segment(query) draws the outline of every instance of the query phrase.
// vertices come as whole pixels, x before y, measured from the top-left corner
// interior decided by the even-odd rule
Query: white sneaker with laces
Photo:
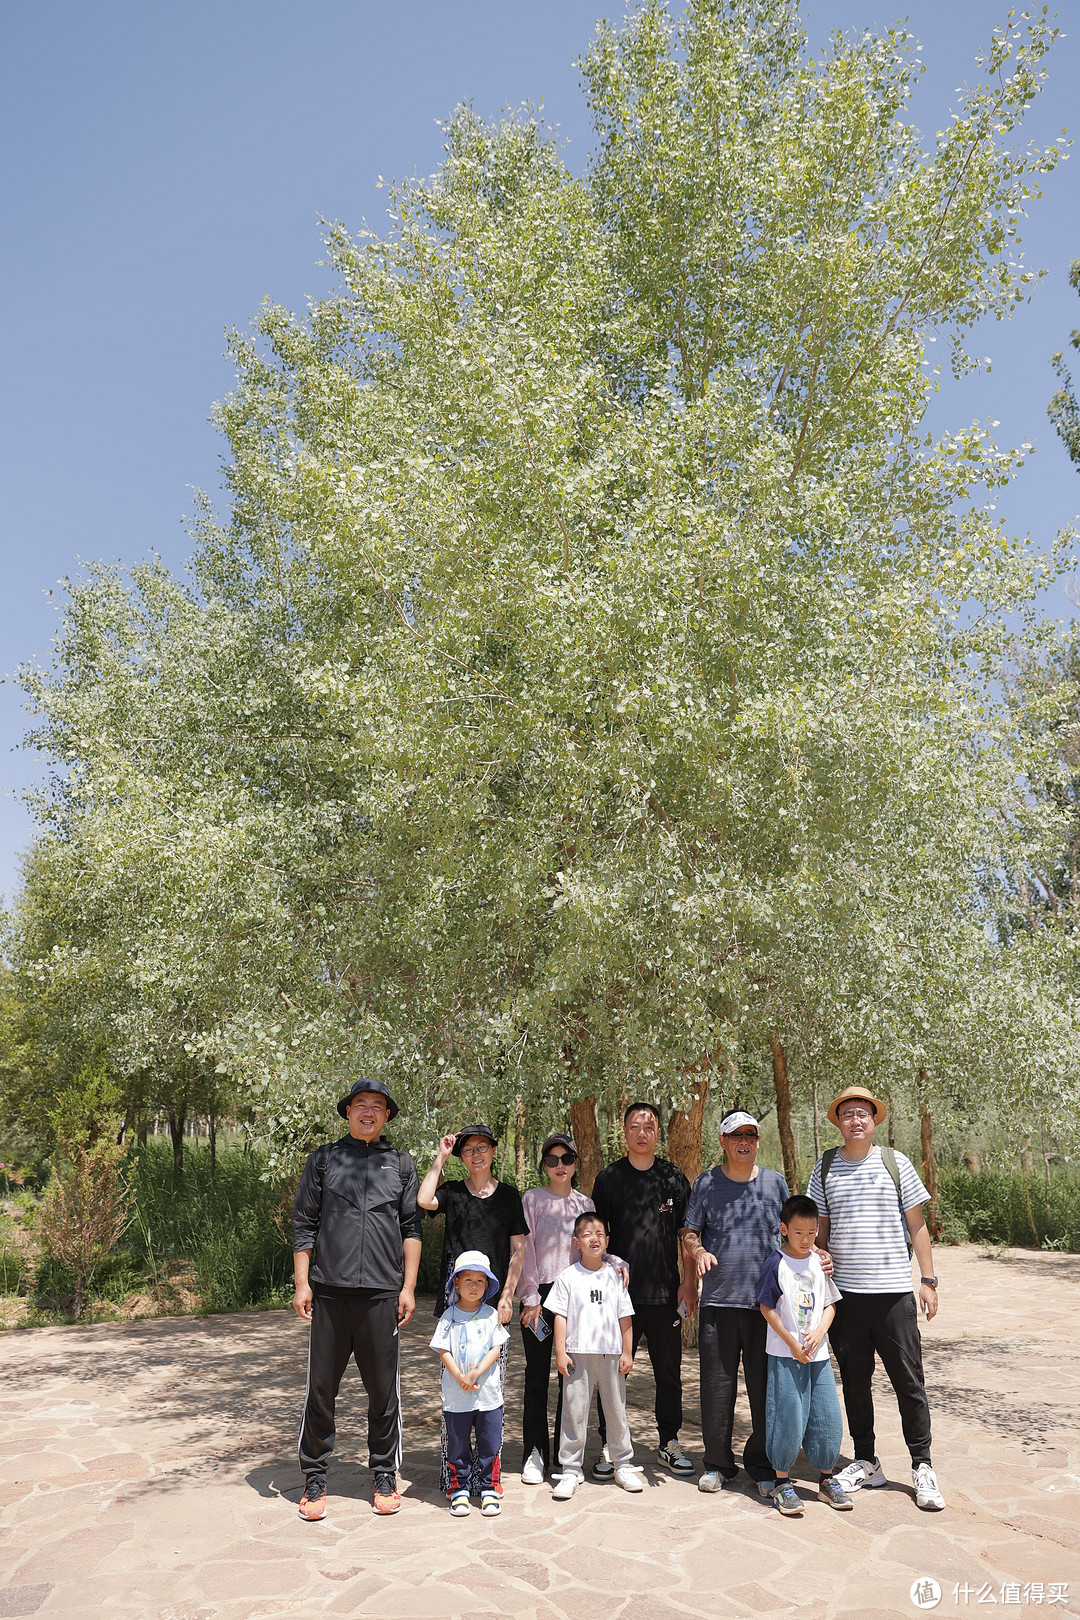
[[[846,1495],[865,1487],[875,1489],[884,1486],[887,1482],[879,1460],[875,1458],[871,1461],[857,1459],[833,1475]]]
[[[633,1493],[640,1493],[644,1487],[638,1470],[630,1464],[624,1464],[616,1467],[614,1477],[617,1484],[626,1491]]]
[[[929,1462],[921,1464],[912,1470],[912,1480],[916,1493],[916,1505],[921,1509],[929,1511],[939,1511],[944,1509],[946,1505],[943,1495],[939,1488],[935,1473]]]
[[[530,1485],[543,1484],[544,1472],[542,1459],[538,1450],[534,1448],[525,1463],[520,1476],[523,1484]]]
[[[578,1487],[582,1482],[583,1476],[575,1472],[564,1472],[555,1483],[552,1493],[553,1500],[567,1500],[571,1498]]]
[[[723,1475],[719,1471],[711,1470],[705,1470],[699,1478],[697,1484],[700,1492],[711,1493],[720,1491],[725,1483]]]

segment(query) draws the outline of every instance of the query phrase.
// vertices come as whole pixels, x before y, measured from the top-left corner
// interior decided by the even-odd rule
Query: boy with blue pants
[[[842,1419],[825,1336],[835,1314],[835,1303],[841,1296],[813,1251],[818,1227],[818,1210],[811,1198],[795,1195],[786,1200],[780,1213],[781,1250],[768,1256],[759,1278],[756,1299],[767,1326],[766,1452],[777,1476],[772,1499],[781,1515],[798,1516],[804,1510],[789,1476],[801,1448],[820,1475],[818,1497],[837,1510],[850,1510],[853,1503],[833,1477],[842,1439]]]

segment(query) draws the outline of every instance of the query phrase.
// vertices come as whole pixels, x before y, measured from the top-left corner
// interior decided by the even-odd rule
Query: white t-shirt
[[[907,1246],[907,1230],[900,1211],[908,1212],[927,1202],[930,1196],[907,1156],[896,1150],[900,1194],[882,1160],[880,1147],[874,1146],[863,1160],[848,1160],[841,1151],[834,1155],[826,1182],[827,1202],[822,1189],[821,1160],[814,1166],[806,1193],[816,1204],[820,1215],[830,1219],[828,1247],[834,1261],[834,1280],[844,1294],[900,1293],[912,1291],[912,1268]]]
[[[607,1264],[591,1271],[579,1261],[560,1272],[546,1299],[546,1308],[554,1314],[564,1316],[567,1322],[566,1345],[568,1353],[618,1355],[623,1351],[620,1319],[632,1316],[634,1311],[629,1294],[618,1272]]]
[[[757,1289],[757,1303],[776,1310],[785,1328],[801,1343],[804,1334],[819,1326],[826,1305],[837,1303],[842,1296],[831,1280],[827,1278],[816,1254],[801,1260],[782,1252],[769,1255],[762,1270]],[[767,1329],[766,1350],[768,1355],[794,1359],[790,1348],[770,1324]],[[812,1358],[812,1362],[827,1360],[830,1353],[824,1338]]]
[[[455,1304],[442,1313],[429,1346],[438,1352],[448,1351],[464,1373],[478,1366],[490,1349],[508,1343],[509,1335],[506,1328],[499,1322],[496,1308],[484,1303],[474,1312],[467,1312]],[[443,1410],[454,1412],[497,1410],[503,1403],[500,1362],[496,1362],[479,1378],[477,1390],[465,1391],[449,1371],[443,1367],[441,1386]]]

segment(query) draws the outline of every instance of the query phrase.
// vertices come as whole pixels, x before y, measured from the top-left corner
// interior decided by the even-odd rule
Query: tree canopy
[[[1038,590],[1068,562],[1068,533],[1044,553],[997,521],[994,497],[1025,461],[976,423],[933,438],[924,421],[942,365],[973,370],[965,336],[980,318],[1009,316],[1035,280],[1016,252],[1023,211],[1059,154],[1019,142],[1055,30],[1023,17],[995,33],[951,125],[924,142],[910,117],[917,66],[906,33],[842,38],[816,59],[787,0],[695,0],[681,18],[648,0],[619,29],[603,24],[580,64],[597,140],[587,172],[575,175],[534,109],[488,124],[464,107],[448,121],[440,171],[391,189],[387,233],[327,228],[336,291],[298,316],[271,304],[232,345],[238,384],[217,414],[228,447],[226,519],[203,507],[189,576],[95,568],[68,589],[54,667],[25,674],[40,746],[59,766],[38,800],[42,826],[16,916],[20,981],[46,992],[71,1039],[106,1043],[115,1072],[239,1086],[283,1163],[321,1127],[344,1078],[377,1070],[399,1090],[417,1143],[463,1107],[557,1118],[573,1096],[646,1092],[683,1106],[709,1072],[737,1090],[740,1067],[778,1040],[814,1071],[904,1089],[923,1067],[943,1097],[989,1083],[1017,1105],[1040,1076],[1076,1086],[1073,1001],[1044,931],[997,931],[988,901],[1018,870],[1025,731],[1000,675],[1017,635],[1039,657]]]

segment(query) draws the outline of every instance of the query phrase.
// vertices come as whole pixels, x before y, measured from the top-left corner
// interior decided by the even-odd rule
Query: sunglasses
[[[758,1133],[753,1131],[738,1131],[729,1133],[728,1139],[739,1141],[754,1141],[758,1140]]]
[[[577,1154],[560,1155],[552,1153],[543,1154],[542,1161],[543,1165],[550,1168],[557,1166],[573,1166],[577,1161]]]

